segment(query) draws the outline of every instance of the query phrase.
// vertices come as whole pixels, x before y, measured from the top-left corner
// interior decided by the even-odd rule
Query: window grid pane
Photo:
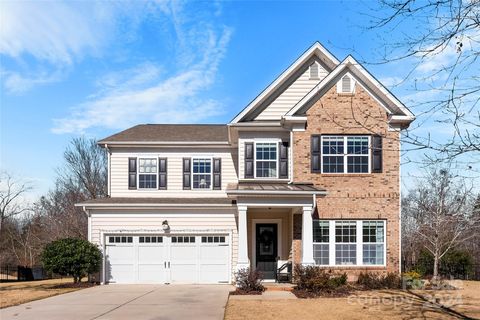
[[[328,243],[329,241],[329,221],[321,220],[314,220],[313,223],[313,242],[322,243]]]
[[[322,136],[322,173],[369,173],[369,136]]]
[[[211,185],[211,159],[193,159],[193,168],[192,173],[193,179],[193,189],[210,189]]]
[[[261,178],[266,177],[277,177],[277,143],[256,143],[256,176]]]
[[[314,260],[317,265],[328,265],[329,263],[329,244],[327,243],[314,243],[313,246],[313,254]]]
[[[357,225],[356,221],[335,221],[335,264],[338,265],[354,265],[357,263],[356,254],[356,246],[357,248],[356,239],[356,231]]]
[[[384,236],[385,238],[384,231],[384,221],[362,221],[363,242],[363,246],[362,250],[363,254],[363,265],[384,265]]]

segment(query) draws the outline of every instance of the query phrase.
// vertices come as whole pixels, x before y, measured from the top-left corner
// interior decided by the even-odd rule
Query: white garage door
[[[110,235],[106,237],[107,258],[106,269],[107,280],[111,283],[228,283],[230,274],[229,265],[229,246],[228,235],[185,235],[163,236],[154,235],[124,236]]]

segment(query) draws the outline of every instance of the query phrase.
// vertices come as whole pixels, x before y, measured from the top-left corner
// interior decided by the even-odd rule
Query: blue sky
[[[4,2],[0,4],[1,137],[0,167],[35,184],[34,195],[40,195],[53,186],[56,168],[62,163],[62,153],[72,137],[83,135],[101,138],[138,123],[226,123],[315,41],[319,41],[341,60],[351,53],[359,59],[375,61],[382,50],[384,38],[394,37],[396,33],[384,34],[365,29],[371,19],[362,13],[375,2],[330,1],[288,2],[240,2],[139,2],[120,1],[114,2]],[[391,65],[371,65],[366,67],[417,113],[412,102],[423,98],[404,86],[391,86],[405,75],[405,65],[399,63]],[[408,164],[403,170],[406,181],[419,170],[417,164]],[[422,134],[438,130],[434,121],[427,120]],[[421,153],[416,152],[408,156],[419,160]],[[474,160],[466,159],[465,164]]]

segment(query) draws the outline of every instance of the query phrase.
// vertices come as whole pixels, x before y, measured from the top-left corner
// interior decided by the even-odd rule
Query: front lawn
[[[286,300],[229,300],[225,315],[225,320],[256,319],[273,319],[277,320],[288,319],[320,319],[325,320],[334,319],[443,319],[480,318],[480,282],[470,281],[459,282],[464,289],[435,291],[415,290],[410,292],[399,290],[386,290],[358,291],[347,297]],[[448,307],[443,309],[441,305]]]
[[[67,278],[63,279],[55,279],[38,281],[18,282],[12,282],[0,283],[0,308],[4,308],[44,298],[77,290],[84,288],[86,284],[72,286],[72,278]]]

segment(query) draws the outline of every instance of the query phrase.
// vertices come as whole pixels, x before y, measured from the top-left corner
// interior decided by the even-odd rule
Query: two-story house
[[[274,279],[277,259],[345,271],[353,278],[359,271],[400,272],[400,131],[414,120],[413,114],[350,55],[341,62],[316,42],[292,64],[229,123],[224,125],[175,125],[153,124],[138,125],[99,141],[108,153],[108,198],[92,200],[79,204],[88,215],[88,239],[102,248],[104,259],[101,281],[105,283],[231,283],[235,270],[247,267],[256,268],[264,273],[266,279]]]

